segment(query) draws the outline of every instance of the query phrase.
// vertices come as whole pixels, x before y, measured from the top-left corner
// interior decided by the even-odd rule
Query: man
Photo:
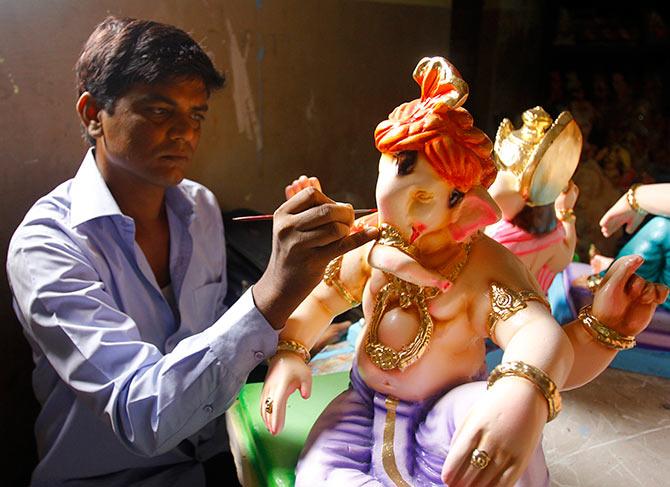
[[[32,485],[206,485],[202,463],[226,447],[223,416],[252,368],[276,351],[277,333],[289,315],[320,280],[327,261],[376,237],[375,230],[349,235],[354,213],[350,207],[337,204],[314,189],[306,189],[282,205],[275,213],[272,256],[263,277],[229,309],[225,309],[226,282],[223,225],[215,196],[200,184],[183,179],[199,140],[210,93],[223,86],[223,78],[196,42],[178,28],[153,22],[109,17],[97,26],[85,45],[76,66],[79,97],[76,107],[90,147],[75,177],[57,187],[33,206],[11,240],[7,264],[15,310],[31,345],[36,366],[33,375],[34,389],[42,408],[36,424],[39,463],[33,474]]]

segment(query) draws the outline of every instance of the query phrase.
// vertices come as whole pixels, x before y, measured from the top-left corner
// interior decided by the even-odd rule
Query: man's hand
[[[332,259],[353,249],[377,237],[379,231],[375,228],[370,228],[351,234],[351,228],[354,222],[354,211],[350,205],[338,204],[315,188],[310,186],[300,191],[283,204],[275,211],[273,219],[273,244],[271,257],[266,271],[252,289],[253,296],[257,307],[275,329],[282,328],[287,318],[322,278],[325,267]]]
[[[595,294],[592,309],[593,315],[605,325],[615,330],[622,335],[636,336],[648,325],[657,306],[665,301],[668,295],[669,289],[664,285],[649,282],[634,274],[643,262],[642,256],[634,255],[628,255],[620,258],[614,262],[601,282]]]
[[[294,180],[291,184],[285,187],[285,195],[287,200],[305,188],[312,187],[322,192],[322,188],[319,179],[316,177],[308,177],[302,174],[298,179]]]

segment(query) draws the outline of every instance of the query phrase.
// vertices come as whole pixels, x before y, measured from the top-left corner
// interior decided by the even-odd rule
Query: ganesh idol
[[[657,303],[665,299],[668,290],[632,275],[640,260],[630,256],[612,266],[591,307],[563,329],[553,320],[541,288],[532,274],[512,253],[480,231],[500,218],[500,210],[486,190],[496,176],[491,143],[463,107],[469,88],[449,61],[438,57],[421,59],[413,74],[421,89],[421,98],[398,106],[375,130],[375,143],[381,153],[376,193],[378,213],[355,222],[354,231],[367,225],[379,226],[380,238],[331,262],[322,281],[288,319],[266,377],[260,407],[263,420],[273,435],[283,429],[287,397],[298,389],[304,399],[310,396],[309,350],[336,315],[361,303],[366,323],[357,345],[349,387],[329,404],[312,428],[296,468],[296,486],[402,486],[427,485],[472,486],[548,486],[549,480],[540,440],[544,425],[561,413],[560,391],[589,381],[603,370],[618,351],[635,345],[634,335],[646,326]],[[487,375],[485,364],[485,341],[488,337],[505,350],[502,363]]]
[[[571,180],[579,161],[582,145],[582,133],[570,112],[564,111],[554,120],[542,107],[537,106],[522,113],[523,126],[516,130],[509,119],[504,119],[498,128],[493,153],[498,171],[496,178],[488,190],[502,211],[502,219],[485,229],[486,234],[506,247],[524,262],[536,278],[545,294],[557,273],[562,271],[572,260],[577,240],[574,207],[580,190]]]

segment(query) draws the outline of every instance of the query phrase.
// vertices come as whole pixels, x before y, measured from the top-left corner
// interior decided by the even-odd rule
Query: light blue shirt
[[[223,303],[226,292],[225,250],[222,218],[214,195],[198,183],[186,180],[165,192],[170,232],[170,276],[178,313],[167,302],[140,247],[135,242],[134,219],[122,214],[96,166],[93,152],[89,149],[76,176],[53,190],[32,207],[10,241],[7,266],[15,310],[32,348],[35,367],[32,386],[42,407],[35,428],[40,461],[33,474],[33,485],[71,485],[204,486],[204,474],[199,462],[226,448],[224,413],[235,398],[251,369],[276,350],[277,334],[256,308],[249,289],[228,311]]]

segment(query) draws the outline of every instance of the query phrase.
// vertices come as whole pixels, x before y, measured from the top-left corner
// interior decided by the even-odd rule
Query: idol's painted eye
[[[463,199],[464,195],[464,193],[456,189],[453,189],[451,193],[449,199],[449,208],[453,208],[454,207]]]
[[[419,190],[414,193],[413,198],[415,200],[421,203],[428,203],[432,201],[433,200],[433,196],[430,192],[422,190]]]
[[[417,161],[418,155],[418,151],[403,151],[394,154],[394,161],[397,166],[397,175],[402,176],[409,174],[413,171]]]

